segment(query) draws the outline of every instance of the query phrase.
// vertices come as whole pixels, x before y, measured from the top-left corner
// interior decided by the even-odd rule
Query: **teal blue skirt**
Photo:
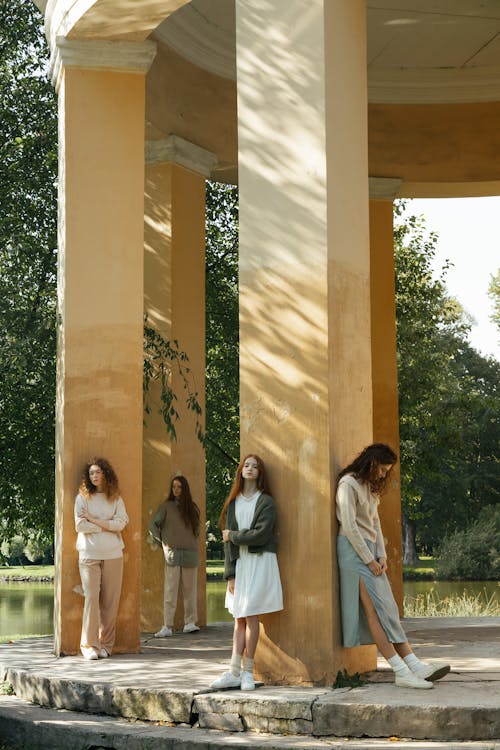
[[[394,599],[388,578],[385,573],[380,576],[375,576],[361,559],[345,536],[337,536],[337,556],[340,574],[340,598],[343,641],[344,648],[370,644],[374,643],[359,596],[359,582],[360,576],[376,609],[379,619],[390,643],[401,643],[406,642],[407,638],[401,625],[398,607]],[[375,544],[365,539],[366,543],[375,557]]]

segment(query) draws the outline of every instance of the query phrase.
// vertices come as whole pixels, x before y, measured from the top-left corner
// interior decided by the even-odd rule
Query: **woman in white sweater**
[[[340,573],[341,609],[344,647],[351,647],[374,642],[395,673],[395,684],[400,687],[428,689],[433,687],[433,682],[448,673],[450,669],[449,665],[423,663],[413,653],[400,622],[399,613],[386,573],[387,560],[378,511],[380,496],[386,487],[393,466],[397,460],[395,452],[387,445],[379,443],[368,446],[345,468],[340,472],[336,500],[336,509],[339,526],[337,542],[337,553]]]
[[[79,568],[85,600],[81,636],[81,651],[84,658],[90,660],[110,657],[114,645],[116,620],[121,591],[123,568],[123,544],[121,532],[129,521],[123,500],[120,495],[117,476],[108,461],[102,458],[94,458],[85,466],[74,509],[76,530],[78,534],[76,547],[79,553]]]

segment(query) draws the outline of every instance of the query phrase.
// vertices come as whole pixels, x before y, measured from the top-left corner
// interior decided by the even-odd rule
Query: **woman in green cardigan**
[[[211,684],[213,688],[232,688],[239,687],[243,690],[252,690],[256,687],[253,676],[254,658],[259,636],[259,615],[279,611],[283,608],[282,590],[276,554],[277,542],[275,531],[276,510],[274,500],[270,494],[263,461],[256,454],[248,454],[239,464],[233,485],[223,508],[220,521],[225,549],[225,567],[224,576],[227,581],[226,606],[235,619],[232,656],[229,670]]]

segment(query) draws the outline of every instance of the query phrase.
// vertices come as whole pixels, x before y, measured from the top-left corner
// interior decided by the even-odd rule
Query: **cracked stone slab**
[[[189,724],[191,716],[191,708],[194,694],[190,691],[172,691],[150,690],[138,688],[126,688],[118,687],[113,690],[113,705],[116,709],[115,713],[125,717],[151,721],[168,721]]]
[[[199,716],[200,726],[210,726],[219,729],[225,728],[225,714],[239,716],[243,726],[247,731],[264,732],[276,734],[311,734],[313,726],[312,719],[312,706],[318,697],[327,693],[329,689],[273,688],[272,690],[263,688],[256,693],[244,693],[235,691],[230,694],[223,692],[203,693],[194,696],[193,712]]]
[[[456,740],[477,740],[496,739],[500,737],[500,690],[497,682],[476,684],[472,691],[469,684],[437,683],[432,691],[405,689],[383,684],[352,689],[344,694],[336,695],[336,691],[317,699],[313,707],[313,735],[318,736],[346,736],[359,737],[366,735],[373,737],[395,736],[415,739]]]

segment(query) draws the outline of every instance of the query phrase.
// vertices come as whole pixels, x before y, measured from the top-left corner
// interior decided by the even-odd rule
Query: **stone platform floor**
[[[9,727],[25,726],[30,744],[19,745],[30,749],[52,746],[34,743],[33,729],[56,727],[60,733],[71,718],[72,742],[66,746],[78,749],[76,730],[80,724],[88,734],[93,726],[101,740],[80,747],[134,747],[131,729],[128,744],[119,744],[115,730],[111,744],[105,744],[104,725],[129,728],[144,722],[141,747],[170,747],[165,736],[159,745],[161,729],[178,735],[172,747],[182,747],[189,733],[188,747],[292,747],[300,748],[339,747],[345,742],[365,747],[366,740],[352,740],[366,736],[379,747],[390,738],[414,742],[412,746],[448,748],[481,743],[481,749],[500,748],[500,618],[417,618],[404,621],[405,628],[417,654],[426,661],[449,661],[453,672],[428,691],[395,688],[392,675],[381,660],[378,672],[365,675],[368,681],[363,687],[334,690],[327,687],[308,688],[261,686],[255,692],[209,690],[209,683],[225,669],[230,656],[232,624],[228,623],[213,624],[192,635],[179,634],[160,641],[144,634],[141,654],[115,655],[111,659],[88,662],[77,656],[57,659],[51,652],[51,638],[31,639],[0,645],[0,677],[13,685],[16,696],[0,699],[0,739],[9,737]],[[54,747],[66,747],[62,738]]]

